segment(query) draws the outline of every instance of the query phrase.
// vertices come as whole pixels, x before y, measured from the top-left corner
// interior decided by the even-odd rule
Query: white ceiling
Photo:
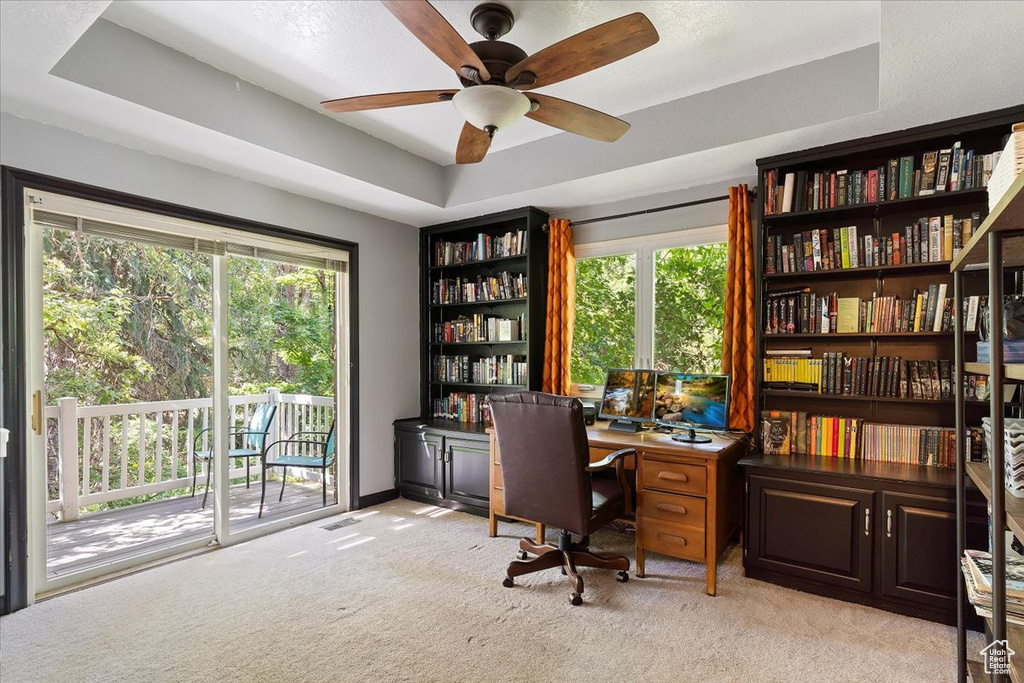
[[[580,103],[617,116],[763,74],[879,42],[879,3],[850,1],[814,2],[641,2],[629,1],[507,0],[517,20],[514,28],[504,39],[531,53],[588,28],[635,11],[645,12],[662,37],[657,45],[615,64],[544,89],[544,93]],[[333,2],[259,2],[231,0],[119,0],[108,8],[103,17],[317,111],[321,100],[382,92],[460,87],[455,74],[421,44],[376,0]],[[450,105],[443,103],[337,116],[338,120],[440,164],[452,164],[462,121]],[[499,132],[491,147],[495,152],[558,133],[557,129],[525,119],[510,130]],[[469,43],[483,39],[469,24],[470,13],[480,0],[439,0],[433,4]]]
[[[376,2],[148,2],[99,0],[34,2],[0,1],[0,111],[397,221],[419,226],[532,204],[550,210],[564,210],[751,177],[756,158],[1018,104],[1024,100],[1024,2],[733,2],[508,1],[519,23],[506,38],[530,52],[610,18],[639,10],[650,17],[663,38],[657,46],[618,63],[543,91],[621,116],[634,126],[618,143],[606,144],[555,131],[527,119],[500,137],[482,164],[449,166],[461,122],[446,103],[339,117],[322,114],[317,105],[321,99],[385,91],[455,86],[453,75]],[[467,19],[474,2],[437,1],[440,11],[469,40],[475,39]]]

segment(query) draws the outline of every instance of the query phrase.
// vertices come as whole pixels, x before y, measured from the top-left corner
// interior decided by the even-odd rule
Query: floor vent
[[[353,525],[358,523],[361,521],[351,517],[320,527],[325,530],[332,531]]]

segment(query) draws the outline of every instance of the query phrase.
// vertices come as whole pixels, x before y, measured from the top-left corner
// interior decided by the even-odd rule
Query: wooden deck
[[[213,530],[213,495],[212,491],[205,509],[201,507],[202,495],[200,490],[195,497],[188,496],[150,502],[85,516],[73,522],[50,522],[47,527],[47,571],[51,577],[64,575],[154,549],[169,543],[181,543],[211,535]],[[258,481],[248,490],[243,484],[230,489],[230,529],[235,532],[301,513],[319,509],[322,505],[320,484],[288,483],[282,502],[278,502],[279,482],[269,481],[263,517],[258,519],[260,488]],[[332,491],[328,489],[328,503],[332,502]]]

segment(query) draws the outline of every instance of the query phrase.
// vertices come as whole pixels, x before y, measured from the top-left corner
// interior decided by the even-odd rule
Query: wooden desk
[[[718,560],[742,524],[742,477],[736,464],[746,450],[741,442],[717,436],[708,444],[684,444],[673,441],[669,435],[649,432],[633,434],[607,430],[605,422],[587,428],[591,462],[600,460],[610,452],[624,448],[636,448],[639,458],[627,458],[626,466],[637,470],[636,551],[636,576],[643,577],[645,552],[649,551],[706,564],[706,594],[715,596]],[[489,430],[491,454],[489,536],[497,535],[497,517],[505,517],[499,452],[493,430]],[[544,526],[537,523],[538,544],[543,541]]]

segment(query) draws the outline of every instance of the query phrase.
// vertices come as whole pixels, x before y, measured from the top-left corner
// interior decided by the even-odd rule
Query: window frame
[[[640,236],[619,238],[612,240],[574,245],[575,260],[621,255],[634,255],[636,269],[635,284],[635,311],[634,368],[653,368],[655,317],[655,272],[654,253],[661,250],[726,242],[728,237],[728,224],[720,224],[671,232]],[[573,383],[570,392],[575,396],[600,399],[603,390],[602,386]]]

